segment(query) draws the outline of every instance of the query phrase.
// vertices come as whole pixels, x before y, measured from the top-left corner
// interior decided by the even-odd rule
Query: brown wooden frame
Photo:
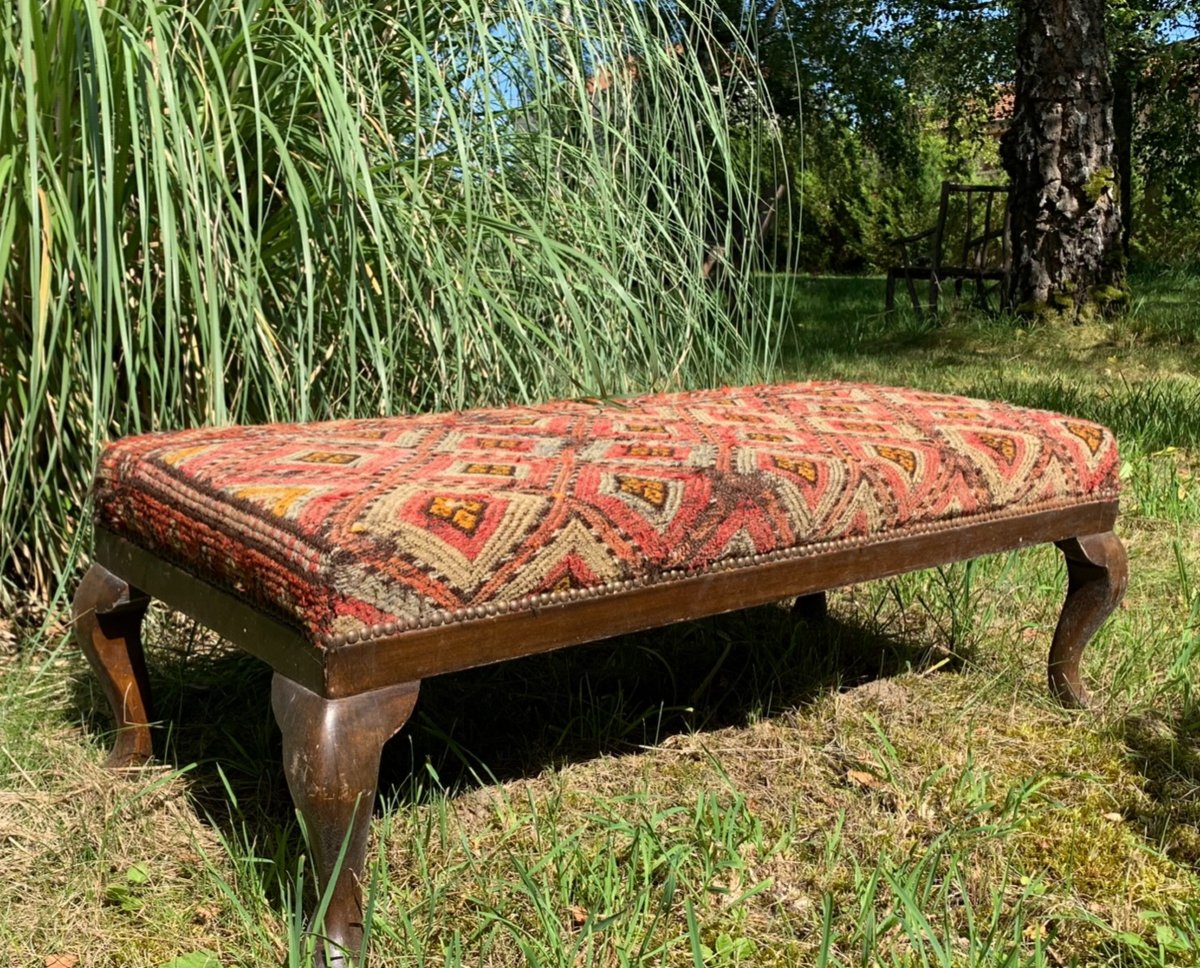
[[[448,672],[797,596],[796,616],[813,620],[824,613],[824,592],[837,587],[1036,544],[1056,543],[1066,556],[1069,589],[1050,650],[1048,679],[1052,693],[1066,706],[1081,705],[1087,700],[1078,671],[1083,648],[1123,596],[1128,571],[1124,548],[1112,532],[1118,503],[1108,500],[1018,514],[997,514],[937,527],[826,543],[799,557],[761,556],[742,566],[708,571],[592,597],[565,593],[536,610],[485,616],[329,648],[317,647],[290,626],[110,532],[97,528],[94,564],[75,597],[76,636],[105,690],[119,730],[109,766],[127,768],[151,757],[151,706],[139,629],[150,595],[184,612],[274,667],[272,705],[283,735],[285,771],[292,795],[309,831],[320,885],[332,884],[332,900],[323,923],[330,965],[359,956],[363,937],[361,879],[382,743],[402,727],[413,709],[421,679]],[[342,865],[334,877],[336,861],[344,846]]]

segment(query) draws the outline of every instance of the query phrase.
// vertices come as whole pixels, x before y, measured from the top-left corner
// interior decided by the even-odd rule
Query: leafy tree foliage
[[[929,222],[940,178],[970,179],[995,166],[996,107],[1011,95],[1016,72],[1018,0],[790,0],[721,0],[726,21],[753,52],[786,134],[795,218],[778,222],[777,230],[792,235],[792,249],[809,268],[855,268],[887,257],[882,238]],[[1195,220],[1196,149],[1194,83],[1186,78],[1200,59],[1195,37],[1200,30],[1200,3],[1195,0],[1110,0],[1105,4],[1112,81],[1117,94],[1132,89],[1127,138],[1117,118],[1118,172],[1130,176],[1119,192],[1126,209],[1144,210],[1142,249],[1153,256],[1164,250],[1162,227],[1174,221],[1173,239],[1180,238],[1179,224]]]
[[[1200,4],[1194,0],[1110,0],[1109,13],[1118,131],[1122,198],[1125,203],[1125,246],[1128,253],[1134,238],[1141,253],[1169,262],[1200,255]]]

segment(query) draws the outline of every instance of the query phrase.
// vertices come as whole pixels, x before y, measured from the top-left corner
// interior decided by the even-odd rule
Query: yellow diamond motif
[[[805,459],[796,459],[781,455],[776,455],[773,459],[776,467],[794,473],[813,484],[817,482],[817,468],[813,462]]]
[[[617,477],[619,489],[622,493],[631,494],[651,504],[657,508],[661,508],[665,504],[667,488],[666,484],[662,481],[637,477]]]
[[[299,462],[342,466],[354,463],[360,459],[360,454],[320,451],[312,451],[293,459]]]
[[[286,517],[295,502],[313,491],[312,487],[293,487],[260,485],[239,488],[233,492],[235,496],[251,501],[263,507],[276,517]]]
[[[1067,429],[1086,444],[1092,454],[1096,454],[1103,440],[1103,434],[1099,428],[1092,425],[1074,423],[1067,423]]]
[[[879,456],[900,466],[910,475],[916,471],[916,455],[910,450],[888,446],[882,446],[877,448]]]
[[[459,530],[469,535],[473,534],[478,526],[486,506],[484,502],[472,499],[459,499],[437,496],[432,501],[427,510],[431,516],[444,520]]]

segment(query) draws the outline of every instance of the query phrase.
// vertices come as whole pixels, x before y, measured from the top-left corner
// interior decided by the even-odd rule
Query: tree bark
[[[1012,239],[1012,267],[1007,298],[1010,307],[1026,316],[1061,316],[1075,321],[1124,300],[1113,112],[1113,92],[1108,69],[1104,0],[1021,0],[1014,120],[1002,143],[1002,157],[1012,185],[1009,199]]]

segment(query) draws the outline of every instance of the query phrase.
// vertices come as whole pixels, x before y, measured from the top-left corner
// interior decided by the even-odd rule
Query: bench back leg
[[[112,711],[117,731],[114,747],[105,765],[113,769],[140,766],[151,758],[152,746],[149,726],[152,715],[150,694],[141,640],[141,624],[149,602],[148,597],[99,565],[93,564],[78,588],[73,601],[74,632],[76,640],[98,679]]]
[[[1053,639],[1048,664],[1048,677],[1051,693],[1066,707],[1084,707],[1087,702],[1087,694],[1080,677],[1079,667],[1083,649],[1124,596],[1128,573],[1126,551],[1114,532],[1084,536],[1057,542],[1065,557],[1068,573],[1068,586],[1066,598]]]
[[[827,597],[825,592],[819,592],[800,596],[795,601],[792,608],[793,620],[801,622],[818,623],[823,621],[827,618],[828,612]]]
[[[328,951],[327,961],[318,954],[317,965],[345,965],[359,958],[363,937],[363,903],[361,883],[383,744],[404,726],[418,697],[418,683],[404,683],[341,699],[326,699],[276,672],[272,685],[272,707],[283,736],[283,762],[289,788],[307,830],[321,897],[333,883],[322,925],[314,926]]]

